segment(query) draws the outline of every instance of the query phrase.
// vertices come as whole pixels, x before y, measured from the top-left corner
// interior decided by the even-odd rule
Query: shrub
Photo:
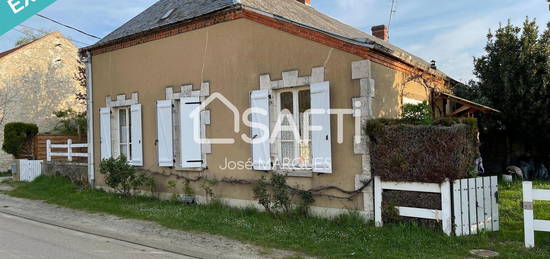
[[[402,116],[404,120],[411,124],[420,125],[427,125],[432,124],[433,120],[431,109],[430,105],[425,101],[418,104],[405,104],[403,107],[403,114]]]
[[[254,189],[254,198],[258,200],[260,204],[264,207],[266,211],[273,215],[278,212],[282,212],[287,215],[292,215],[292,208],[296,208],[296,212],[300,215],[305,216],[309,215],[309,208],[315,201],[313,195],[310,191],[298,190],[287,185],[285,175],[274,173],[269,182],[265,176],[263,176],[258,180]]]
[[[371,149],[373,173],[387,181],[426,182],[441,183],[447,178],[451,180],[466,178],[473,167],[475,159],[479,156],[479,144],[477,140],[477,130],[475,119],[442,119],[436,121],[431,125],[409,125],[403,120],[372,120],[366,128],[371,139]]]
[[[115,190],[116,192],[125,196],[129,196],[132,190],[135,190],[141,187],[150,187],[153,191],[154,182],[153,178],[144,174],[138,174],[136,168],[128,164],[127,158],[122,154],[118,159],[112,158],[103,160],[100,165],[100,173],[105,175],[105,181],[107,185]]]
[[[32,138],[38,134],[38,129],[37,125],[33,124],[29,124],[20,122],[13,122],[5,125],[4,130],[4,140],[2,148],[6,153],[11,154],[17,157],[24,154],[32,154]]]

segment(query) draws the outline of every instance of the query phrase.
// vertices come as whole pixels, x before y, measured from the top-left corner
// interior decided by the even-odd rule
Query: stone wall
[[[3,141],[3,125],[10,122],[21,122],[37,124],[40,132],[52,132],[58,120],[52,113],[57,110],[69,108],[79,111],[85,110],[85,106],[78,103],[75,98],[75,94],[86,91],[74,77],[80,64],[77,47],[60,33],[55,32],[20,48],[0,59],[0,147]],[[0,171],[8,170],[10,165],[15,162],[12,156],[0,150]]]
[[[78,163],[62,162],[56,161],[58,162],[43,162],[42,174],[50,176],[57,176],[59,175],[64,176],[70,179],[72,183],[82,186],[88,185],[87,164],[83,163]]]

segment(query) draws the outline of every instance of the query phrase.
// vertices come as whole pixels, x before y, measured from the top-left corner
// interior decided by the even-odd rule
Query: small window
[[[306,88],[299,88],[297,89],[285,90],[280,92],[279,97],[279,115],[290,114],[299,131],[300,139],[295,139],[293,132],[287,131],[282,131],[280,134],[280,140],[279,144],[280,150],[280,157],[283,167],[294,169],[302,168],[303,169],[311,168],[311,134],[306,134],[305,130],[311,128],[306,123],[311,124],[310,120],[304,117],[311,108],[310,90]],[[281,124],[287,127],[291,123],[288,119],[284,119]]]
[[[131,115],[129,107],[119,109],[118,113],[119,143],[119,147],[120,155],[124,155],[130,161],[132,157],[131,150],[131,141],[132,143],[131,134]]]
[[[160,19],[160,20],[164,20],[171,16],[175,10],[175,8],[171,8],[173,9],[169,9]]]

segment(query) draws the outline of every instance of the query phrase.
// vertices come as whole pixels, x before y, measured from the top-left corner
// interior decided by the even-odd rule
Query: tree
[[[47,30],[38,30],[24,29],[22,32],[26,35],[24,35],[17,39],[15,46],[20,46],[31,42],[43,37],[51,32]]]
[[[521,28],[508,23],[506,26],[502,26],[493,33],[489,32],[485,55],[474,59],[474,74],[478,81],[471,81],[470,86],[457,90],[458,94],[491,106],[503,112],[492,119],[501,123],[501,129],[505,131],[507,136],[515,141],[523,143],[528,153],[542,155],[549,154],[550,148],[550,134],[548,130],[550,126],[550,22],[544,32],[540,34],[537,24],[527,18]],[[493,130],[499,123],[491,123]]]

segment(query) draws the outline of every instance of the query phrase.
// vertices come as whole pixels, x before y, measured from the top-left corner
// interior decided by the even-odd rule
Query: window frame
[[[309,171],[313,170],[313,166],[311,162],[312,158],[311,147],[311,132],[309,135],[309,141],[307,142],[309,145],[309,158],[307,158],[308,163],[294,163],[301,159],[301,145],[302,139],[297,140],[295,139],[287,142],[293,142],[294,152],[293,164],[285,163],[282,150],[282,144],[283,142],[281,134],[283,132],[278,132],[275,145],[277,149],[277,159],[279,159],[279,169],[294,171]],[[294,122],[298,124],[299,133],[301,139],[303,136],[303,132],[302,119],[300,115],[300,92],[307,91],[311,96],[310,85],[293,87],[274,90],[275,96],[277,97],[274,114],[278,119],[282,112],[282,94],[292,92],[292,105],[293,111],[291,111]],[[305,111],[311,111],[311,97],[310,97],[309,109]],[[310,125],[311,127],[311,120],[309,120]]]
[[[132,133],[131,112],[131,106],[122,106],[113,108],[114,117],[111,123],[113,126],[113,121],[115,126],[112,130],[115,136],[112,140],[111,146],[113,151],[113,157],[118,158],[123,154],[122,150],[122,146],[124,145],[127,153],[126,157],[128,162],[132,161]],[[126,126],[121,126],[120,115],[123,110],[125,114],[125,122]],[[123,143],[121,140],[122,128],[125,127],[125,133],[127,137],[127,141]]]

